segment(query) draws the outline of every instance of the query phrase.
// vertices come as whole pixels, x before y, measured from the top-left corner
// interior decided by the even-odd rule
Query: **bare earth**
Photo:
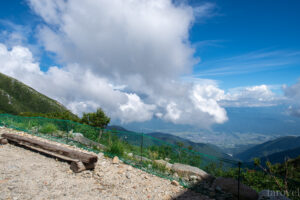
[[[90,200],[95,199],[107,199],[112,200],[117,199],[119,200],[124,199],[173,199],[179,196],[183,199],[208,199],[208,198],[188,191],[183,197],[181,194],[187,191],[181,186],[175,186],[171,184],[169,180],[163,179],[147,173],[141,170],[132,167],[123,163],[116,164],[112,164],[112,159],[100,155],[95,170],[91,171],[85,171],[77,174],[72,172],[68,163],[59,161],[29,150],[9,144],[5,145],[0,145],[0,199],[6,200],[11,199],[20,199],[24,200],[31,199],[38,199],[36,200],[49,199],[86,199]],[[12,132],[12,130],[1,128],[0,133],[8,132]]]

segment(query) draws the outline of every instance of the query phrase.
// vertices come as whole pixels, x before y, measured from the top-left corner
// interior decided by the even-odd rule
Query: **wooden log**
[[[78,173],[82,171],[86,170],[85,166],[82,162],[78,161],[76,162],[71,162],[70,168],[73,172]]]
[[[47,153],[48,150],[49,154],[51,154],[51,153],[55,155],[56,154],[73,159],[72,161],[78,160],[79,161],[86,164],[96,163],[98,158],[96,155],[93,155],[88,153],[82,152],[53,144],[42,141],[36,139],[23,136],[16,134],[5,134],[7,133],[1,135],[3,136],[1,137],[5,138],[9,141],[15,142],[16,143],[38,151],[38,149],[46,150],[42,153]]]
[[[4,138],[0,138],[0,144],[4,145],[8,143],[8,140]]]
[[[78,173],[85,170],[94,169],[95,167],[95,163],[88,163],[88,164],[80,162],[81,161],[73,161],[72,163],[71,161],[70,168],[73,172]]]

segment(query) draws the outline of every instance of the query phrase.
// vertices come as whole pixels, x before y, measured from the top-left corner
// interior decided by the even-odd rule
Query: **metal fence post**
[[[238,200],[240,200],[240,174],[241,166],[241,162],[238,162],[238,169],[239,167],[238,176]]]
[[[68,144],[69,140],[69,131],[70,133],[69,122],[68,121],[64,121],[66,124],[67,122],[67,135],[66,133],[67,138],[66,139]]]
[[[140,148],[141,152],[141,160],[140,161],[142,165],[142,160],[143,146],[143,134],[142,132],[141,139],[141,150]]]

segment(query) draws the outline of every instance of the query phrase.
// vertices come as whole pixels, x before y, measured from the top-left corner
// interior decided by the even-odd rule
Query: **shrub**
[[[166,173],[167,169],[165,165],[157,163],[158,162],[153,162],[152,167],[152,168],[164,173],[165,171]]]
[[[53,124],[52,123],[48,123],[44,125],[43,125],[41,129],[39,131],[42,133],[53,133],[57,131],[57,127]]]
[[[109,149],[109,153],[113,154],[114,155],[123,156],[124,154],[124,145],[119,141],[114,141],[111,145]]]

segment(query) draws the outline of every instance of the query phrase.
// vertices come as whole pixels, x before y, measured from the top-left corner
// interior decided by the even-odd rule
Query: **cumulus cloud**
[[[98,76],[76,64],[68,65],[62,69],[55,66],[50,67],[46,73],[40,70],[39,63],[35,62],[30,50],[21,46],[15,46],[9,51],[5,45],[0,44],[0,72],[4,73],[20,80],[41,92],[57,100],[65,105],[75,113],[80,114],[83,112],[94,111],[97,107],[101,106],[112,118],[117,119],[124,123],[145,121],[151,119],[154,115],[164,120],[179,124],[190,124],[208,128],[213,123],[221,123],[227,120],[226,111],[218,105],[218,101],[224,92],[210,82],[204,81],[212,84],[202,84],[205,82],[194,83],[168,82],[161,86],[161,94],[155,93],[143,99],[134,93],[123,91],[124,87],[112,84],[109,80]]]
[[[153,115],[174,123],[183,123],[209,126],[213,123],[221,123],[227,120],[226,111],[218,105],[217,100],[212,96],[208,96],[201,91],[208,86],[197,83],[183,83],[179,80],[179,76],[191,73],[193,65],[200,59],[194,57],[194,50],[189,42],[189,29],[195,21],[210,16],[215,6],[209,2],[194,8],[185,4],[174,4],[171,0],[123,1],[116,0],[82,1],[77,0],[67,1],[60,1],[52,0],[45,2],[30,0],[30,7],[46,22],[38,28],[38,37],[46,50],[55,53],[59,62],[64,66],[62,69],[50,68],[47,74],[54,73],[62,78],[58,80],[71,79],[77,79],[88,72],[95,78],[87,78],[83,85],[75,87],[78,93],[71,98],[79,100],[68,105],[74,111],[79,112],[88,108],[100,105],[108,110],[118,110],[117,115],[120,120],[125,123],[133,121],[143,121],[151,119]],[[120,98],[112,98],[106,103],[101,98],[106,98],[110,93],[118,96]],[[109,91],[99,87],[99,85],[112,86]],[[53,96],[66,97],[61,93],[53,91]],[[105,83],[93,84],[93,81],[100,82],[105,79]],[[88,96],[85,100],[79,96]],[[62,91],[71,86],[66,85]],[[78,82],[73,80],[72,84]],[[68,101],[73,102],[69,97]],[[62,75],[58,75],[59,70]]]
[[[134,116],[139,116],[141,111],[149,113],[153,106],[144,104],[138,101],[132,102],[136,99],[129,98],[132,96],[114,89],[113,85],[104,78],[97,77],[89,71],[83,69],[77,65],[67,66],[64,68],[52,67],[46,72],[41,71],[38,63],[34,61],[32,54],[27,48],[20,46],[15,46],[9,51],[4,44],[0,44],[0,72],[11,76],[18,79],[41,92],[57,100],[76,113],[80,114],[83,112],[94,111],[101,105],[108,114],[115,118],[129,113]],[[125,106],[134,104],[139,102],[138,109],[132,106],[125,109],[119,109]],[[135,120],[135,118],[130,119],[126,118],[126,122],[130,122]],[[146,120],[145,116],[142,120]]]
[[[20,80],[32,87],[64,104],[68,108],[78,114],[95,110],[100,106],[114,119],[118,119],[123,123],[147,121],[151,119],[154,115],[163,120],[172,122],[176,124],[187,124],[199,126],[203,128],[207,128],[214,123],[224,123],[227,119],[226,110],[220,106],[264,106],[277,99],[276,95],[265,85],[234,89],[227,93],[217,87],[216,81],[208,80],[201,80],[189,82],[171,81],[161,85],[160,92],[156,91],[146,92],[146,97],[142,98],[136,93],[126,92],[127,86],[121,85],[115,85],[108,79],[100,77],[76,64],[68,65],[62,69],[55,66],[50,67],[46,73],[40,70],[39,63],[35,62],[30,50],[21,46],[15,46],[9,51],[4,44],[0,44],[0,72],[7,74]],[[291,94],[295,94],[292,90]]]
[[[159,79],[171,78],[175,78],[179,75],[190,72],[193,65],[198,60],[193,57],[194,49],[190,47],[188,39],[188,31],[194,20],[194,13],[192,8],[188,6],[175,6],[171,0],[123,1],[116,0],[108,1],[104,0],[92,1],[82,1],[78,0],[64,1],[59,1],[51,0],[46,2],[35,0],[30,0],[31,6],[36,13],[42,17],[47,24],[40,27],[39,33],[39,37],[46,49],[55,53],[61,61],[66,63],[75,62],[81,65],[87,66],[96,73],[105,75],[114,79],[123,79],[124,76],[137,79],[142,76],[141,81],[147,84],[155,82]],[[202,12],[208,12],[204,8]]]
[[[155,116],[163,120],[179,124],[188,124],[206,128],[215,123],[224,123],[227,119],[226,111],[221,105],[225,106],[252,97],[258,98],[261,102],[272,97],[272,92],[265,86],[247,88],[240,95],[238,91],[232,91],[228,94],[221,90],[214,81],[196,79],[192,81],[181,80],[183,76],[191,73],[194,64],[198,62],[199,58],[194,57],[194,49],[189,42],[189,30],[193,23],[200,18],[210,16],[214,6],[213,4],[203,4],[195,8],[182,4],[175,4],[170,0],[134,0],[130,1],[120,0],[89,0],[85,1],[75,0],[64,1],[54,0],[43,1],[35,0],[29,0],[31,8],[44,22],[38,26],[37,35],[41,44],[45,50],[54,54],[61,67],[52,66],[46,71],[42,71],[29,49],[23,46],[13,46],[10,50],[4,44],[0,44],[0,72],[7,74],[20,80],[41,92],[57,100],[77,114],[84,112],[95,111],[97,107],[102,107],[113,119],[117,119],[124,123],[147,121]]]
[[[299,78],[298,82],[290,86],[286,86],[286,84],[283,88],[285,96],[290,100],[289,112],[290,114],[295,116],[300,117],[300,84],[300,80]]]
[[[234,88],[229,90],[222,98],[220,102],[221,105],[229,107],[255,107],[268,106],[272,106],[280,104],[285,98],[277,94],[272,91],[271,86],[266,85],[262,85],[245,87]]]

